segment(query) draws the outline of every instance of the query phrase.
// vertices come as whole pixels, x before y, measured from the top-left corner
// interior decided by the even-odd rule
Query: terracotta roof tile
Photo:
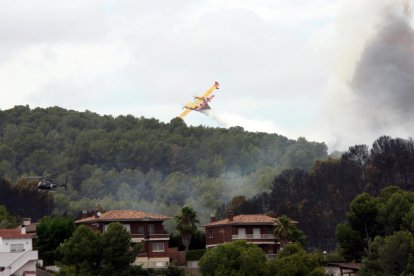
[[[278,221],[278,219],[266,215],[260,214],[256,214],[252,215],[242,215],[234,216],[232,221],[231,222],[228,218],[210,223],[203,226],[225,225],[232,224],[265,224],[276,225]]]
[[[0,237],[4,239],[31,239],[33,235],[29,234],[22,234],[20,229],[0,229]]]
[[[171,219],[172,217],[147,213],[142,211],[136,210],[113,210],[102,213],[100,217],[94,216],[84,218],[76,221],[76,223],[85,223],[101,221],[127,221],[152,220],[163,221]]]

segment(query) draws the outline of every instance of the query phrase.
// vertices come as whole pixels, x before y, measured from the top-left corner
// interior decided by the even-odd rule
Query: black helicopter
[[[60,187],[64,187],[66,191],[67,189],[68,178],[66,178],[65,184],[61,184],[57,183],[54,179],[57,175],[52,175],[54,176],[42,176],[24,177],[27,179],[39,179],[38,185],[37,186],[39,190],[53,191],[57,188]]]

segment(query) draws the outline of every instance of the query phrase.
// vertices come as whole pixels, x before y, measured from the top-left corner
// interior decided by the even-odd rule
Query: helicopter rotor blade
[[[42,179],[45,177],[39,176],[31,176],[27,177],[22,177],[19,179]]]
[[[59,174],[60,173],[55,173],[57,174],[53,174],[46,177],[44,178],[48,178],[52,179],[56,178]]]

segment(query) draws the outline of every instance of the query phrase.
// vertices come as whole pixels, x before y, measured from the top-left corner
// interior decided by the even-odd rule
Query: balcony
[[[169,240],[169,234],[165,233],[151,233],[145,237],[147,238],[145,239],[154,240]]]
[[[235,240],[272,240],[276,239],[274,235],[272,234],[246,234],[242,235],[232,235],[232,239]]]
[[[133,243],[142,242],[145,238],[143,234],[130,234],[131,240]]]
[[[169,234],[167,233],[149,233],[143,234],[131,233],[130,235],[133,242],[137,242],[145,240],[168,240],[169,238]]]

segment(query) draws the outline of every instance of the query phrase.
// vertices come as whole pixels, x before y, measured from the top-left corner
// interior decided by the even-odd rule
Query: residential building
[[[358,275],[358,271],[362,268],[362,263],[329,263],[325,268],[325,273],[329,276],[354,276]]]
[[[263,214],[243,215],[234,216],[230,211],[228,217],[222,220],[217,221],[213,216],[211,219],[211,223],[204,225],[206,240],[206,247],[209,248],[228,242],[238,240],[244,240],[249,243],[256,244],[264,251],[269,258],[274,256],[279,249],[280,245],[278,239],[274,236],[273,231],[278,222],[278,219]]]
[[[157,215],[135,210],[111,210],[113,211],[101,212],[97,212],[96,215],[80,219],[81,220],[76,221],[77,224],[83,224],[89,227],[96,229],[102,233],[106,231],[110,223],[117,222],[121,223],[130,234],[132,243],[136,243],[140,242],[143,246],[142,250],[137,257],[134,264],[141,265],[146,268],[150,268],[167,267],[169,264],[168,245],[169,239],[169,235],[165,230],[163,224],[164,221],[171,219],[169,216]]]
[[[14,275],[19,276],[36,275],[36,264],[38,260],[38,252],[33,250],[32,245],[32,235],[26,233],[26,229],[25,225],[23,225],[16,229],[0,229],[0,276],[5,276]]]

